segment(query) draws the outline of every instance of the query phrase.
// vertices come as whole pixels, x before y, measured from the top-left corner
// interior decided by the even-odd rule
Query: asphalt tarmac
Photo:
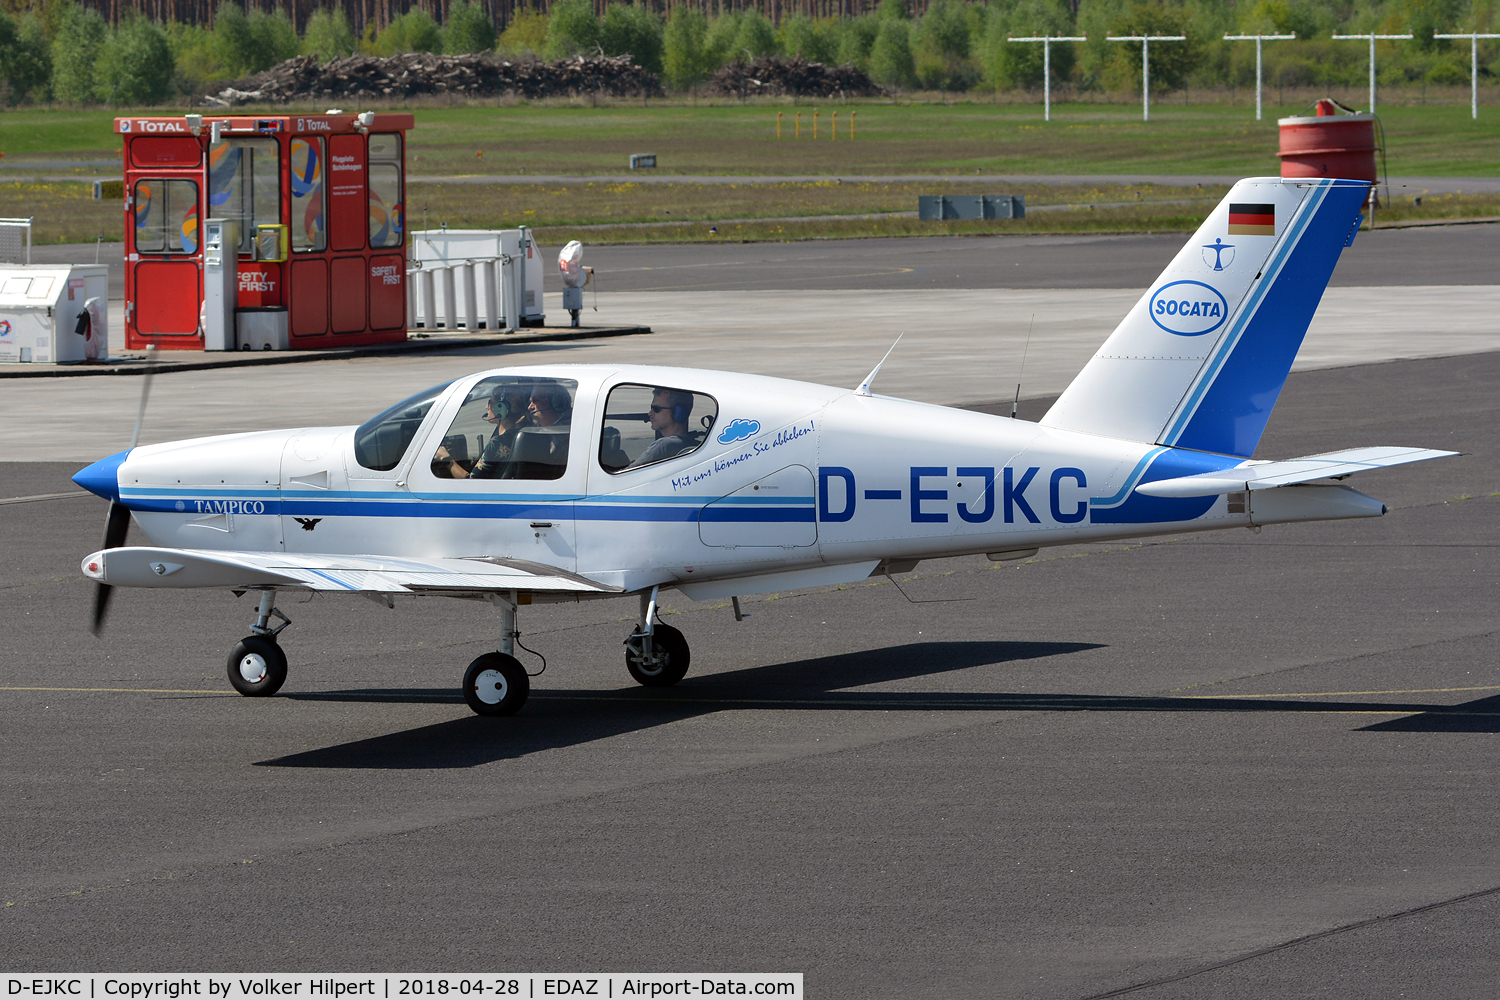
[[[688,292],[790,290],[852,291],[875,290],[1097,288],[1145,289],[1182,247],[1189,233],[894,238],[760,243],[629,245],[590,246],[587,232],[580,232],[587,263],[594,267],[603,293],[650,291]],[[1342,255],[1331,283],[1334,287],[1409,285],[1495,285],[1494,249],[1500,224],[1468,224],[1364,231]],[[38,246],[31,251],[34,263],[108,263],[111,267],[111,300],[124,301],[122,243]],[[561,280],[550,259],[544,274],[547,293],[561,293]]]
[[[701,245],[589,246],[587,234],[580,232],[585,262],[596,268],[602,294],[624,291],[704,291],[813,290],[1060,289],[1147,288],[1181,249],[1191,234],[1099,234],[963,237],[934,237]],[[1470,224],[1363,231],[1342,255],[1331,282],[1332,287],[1411,285],[1495,285],[1494,253],[1500,224]],[[548,291],[561,291],[561,281],[548,269]]]
[[[1382,471],[1351,481],[1393,508],[1384,518],[1057,549],[994,568],[979,558],[923,563],[898,589],[883,582],[749,599],[741,624],[726,607],[668,598],[669,618],[693,643],[694,667],[677,689],[649,692],[628,681],[620,651],[634,601],[523,609],[523,641],[549,661],[521,715],[497,721],[473,717],[456,692],[463,665],[495,644],[495,613],[465,602],[286,601],[291,678],[278,698],[251,701],[229,692],[223,662],[254,610],[228,595],[119,591],[103,639],[87,634],[89,590],[76,565],[101,534],[104,505],[91,497],[0,504],[0,614],[8,640],[0,660],[0,965],[13,970],[804,971],[809,997],[1198,998],[1352,996],[1492,997],[1500,980],[1500,787],[1500,586],[1500,353],[1294,373],[1262,443],[1267,454],[1294,455],[1372,443],[1461,449],[1462,457]],[[0,498],[65,492],[74,464],[0,465]]]

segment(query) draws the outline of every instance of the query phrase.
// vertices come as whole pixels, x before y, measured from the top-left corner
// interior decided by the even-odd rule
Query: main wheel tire
[[[287,658],[274,639],[262,636],[250,636],[241,640],[229,654],[227,672],[231,684],[241,694],[248,697],[267,697],[273,695],[281,688],[287,677]]]
[[[514,657],[498,652],[490,652],[477,658],[467,667],[463,682],[463,692],[466,701],[474,712],[482,716],[506,716],[514,714],[523,706],[529,695],[529,678],[523,665]]]
[[[631,676],[642,685],[654,687],[665,687],[675,685],[687,674],[690,664],[690,651],[687,641],[680,631],[669,625],[656,624],[653,630],[653,654],[651,662],[647,663],[642,654],[642,639],[635,637],[628,639],[626,645],[626,665]]]

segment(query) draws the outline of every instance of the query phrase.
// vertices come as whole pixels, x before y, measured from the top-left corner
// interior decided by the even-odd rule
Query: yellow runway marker
[[[1181,696],[1183,697],[1205,699],[1233,699],[1320,697],[1338,697],[1407,694],[1456,693],[1500,690],[1500,685],[1494,686],[1460,687],[1428,689],[1404,689],[1361,691],[1273,693],[1265,694],[1240,694]]]
[[[175,694],[202,694],[225,695],[232,693],[221,690],[171,689],[144,689],[89,687],[39,687],[17,686],[0,686],[0,691],[29,692],[92,693],[152,693]]]

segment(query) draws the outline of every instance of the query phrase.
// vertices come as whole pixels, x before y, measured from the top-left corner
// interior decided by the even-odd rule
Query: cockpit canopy
[[[466,390],[454,416],[427,458],[433,476],[440,479],[556,480],[564,477],[572,444],[575,404],[579,402],[579,384],[575,379],[505,374],[483,377]],[[695,452],[710,439],[720,410],[714,396],[690,389],[640,382],[619,382],[607,388],[597,451],[598,468],[612,475],[652,465]],[[353,436],[357,464],[372,471],[391,471],[400,465],[431,409],[454,383],[447,382],[407,398],[360,425]],[[580,428],[585,448],[591,445],[588,426]],[[584,401],[584,413],[596,412],[589,401]]]

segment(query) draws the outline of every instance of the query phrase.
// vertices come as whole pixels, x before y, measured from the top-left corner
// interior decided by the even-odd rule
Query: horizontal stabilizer
[[[1282,461],[1249,463],[1231,469],[1152,482],[1135,487],[1137,492],[1151,496],[1182,498],[1260,490],[1308,482],[1325,478],[1340,478],[1360,472],[1437,458],[1454,456],[1457,452],[1397,447],[1373,447],[1348,450]]]
[[[160,588],[276,588],[375,593],[505,592],[510,591],[565,593],[620,593],[622,589],[602,584],[564,570],[536,563],[494,558],[417,560],[365,555],[301,554],[138,547],[121,547],[96,552],[83,559],[83,574],[108,585]]]

